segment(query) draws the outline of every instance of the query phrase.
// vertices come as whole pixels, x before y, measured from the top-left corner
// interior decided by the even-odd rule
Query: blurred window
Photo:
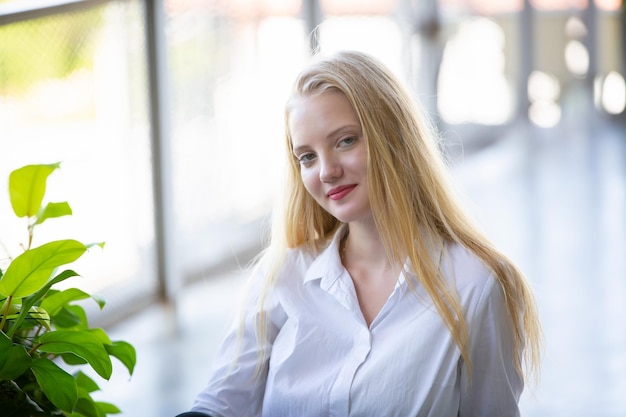
[[[399,0],[371,0],[367,1],[359,0],[320,0],[321,8],[324,14],[336,16],[341,15],[349,15],[353,16],[358,15],[390,15],[395,11]]]
[[[440,72],[438,85],[439,103],[439,111],[444,121],[451,124],[472,123],[488,125],[504,124],[513,118],[515,110],[513,89],[514,81],[511,77],[511,72],[507,72],[507,62],[505,52],[506,41],[504,29],[492,19],[482,17],[464,18],[455,28],[446,45]]]
[[[539,10],[562,10],[575,9],[582,10],[588,8],[590,0],[531,0],[531,5]],[[622,3],[622,0],[593,0],[596,7],[602,10],[609,11],[618,11]]]
[[[105,241],[104,251],[92,249],[73,268],[85,277],[72,280],[72,284],[91,292],[104,293],[115,288],[121,295],[115,299],[122,303],[125,295],[154,293],[156,288],[152,191],[147,93],[144,12],[140,1],[115,1],[100,6],[12,23],[0,25],[0,150],[0,223],[2,250],[13,257],[20,253],[19,243],[25,243],[25,223],[13,216],[8,197],[7,182],[10,171],[28,164],[61,162],[61,168],[50,175],[46,201],[68,201],[73,209],[73,216],[49,220],[37,227],[34,245],[56,239],[74,238],[87,243]]]
[[[383,60],[414,89],[416,98],[445,124],[505,125],[515,120],[519,93],[525,95],[520,48],[530,44],[534,48],[528,88],[531,121],[541,126],[553,126],[561,120],[563,96],[575,92],[593,69],[595,105],[611,114],[623,114],[626,100],[619,0],[597,0],[596,51],[588,52],[590,30],[585,25],[586,0],[532,0],[535,34],[521,34],[520,21],[524,0],[411,0],[399,1],[319,0],[316,16],[309,16],[311,2],[303,0],[165,0],[165,69],[169,102],[164,102],[171,163],[171,181],[175,242],[173,253],[186,280],[207,275],[212,267],[236,259],[241,251],[258,250],[260,235],[279,187],[283,164],[284,106],[295,76],[309,57],[312,38],[323,53],[346,48],[369,52]],[[10,171],[24,164],[61,162],[63,167],[50,178],[49,201],[70,201],[75,213],[71,218],[51,220],[39,228],[41,239],[72,236],[87,242],[106,241],[104,252],[92,251],[78,270],[87,277],[81,282],[90,292],[115,290],[130,296],[157,292],[150,123],[144,1],[120,0],[81,6],[81,10],[0,25],[0,213],[10,212],[5,183]],[[10,222],[2,215],[0,257],[16,254],[23,224]],[[7,2],[12,7],[21,4],[18,0]]]
[[[449,11],[460,12],[468,12],[480,14],[489,15],[500,13],[518,12],[523,8],[523,0],[440,0],[441,7]]]
[[[271,208],[281,171],[283,148],[283,106],[296,73],[302,66],[308,54],[305,24],[300,15],[301,0],[227,0],[212,2],[170,0],[167,4],[166,42],[172,101],[168,104],[172,119],[172,147],[174,204],[178,246],[176,255],[186,276],[193,277],[205,274],[206,269],[225,261],[233,260],[238,252],[260,245],[259,228]]]

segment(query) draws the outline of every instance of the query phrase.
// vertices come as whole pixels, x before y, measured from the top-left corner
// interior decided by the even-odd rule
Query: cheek
[[[310,194],[315,195],[316,191],[319,186],[319,177],[315,169],[302,169],[300,172],[301,179],[305,188]]]

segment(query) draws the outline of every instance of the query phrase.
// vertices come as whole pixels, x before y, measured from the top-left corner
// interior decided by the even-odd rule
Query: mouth
[[[358,185],[354,184],[349,184],[351,185],[345,185],[337,187],[334,188],[329,191],[328,191],[327,195],[330,199],[335,200],[339,200],[341,199],[352,191]]]

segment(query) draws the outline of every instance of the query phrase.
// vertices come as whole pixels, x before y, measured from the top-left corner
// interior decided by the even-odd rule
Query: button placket
[[[355,376],[359,368],[366,360],[371,350],[371,334],[366,327],[362,327],[356,336],[354,346],[350,354],[340,372],[331,390],[329,416],[334,417],[345,417],[349,415],[350,409],[350,395]]]

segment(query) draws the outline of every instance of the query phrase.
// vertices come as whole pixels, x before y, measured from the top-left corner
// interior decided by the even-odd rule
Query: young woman
[[[525,374],[538,366],[541,332],[532,292],[519,270],[472,225],[452,196],[435,135],[397,79],[379,61],[363,53],[345,51],[317,61],[300,74],[286,109],[286,147],[289,163],[284,203],[276,209],[270,245],[259,259],[252,274],[242,318],[226,338],[217,355],[208,385],[197,397],[192,409],[196,415],[288,417],[327,416],[396,416],[401,417],[516,416]]]

